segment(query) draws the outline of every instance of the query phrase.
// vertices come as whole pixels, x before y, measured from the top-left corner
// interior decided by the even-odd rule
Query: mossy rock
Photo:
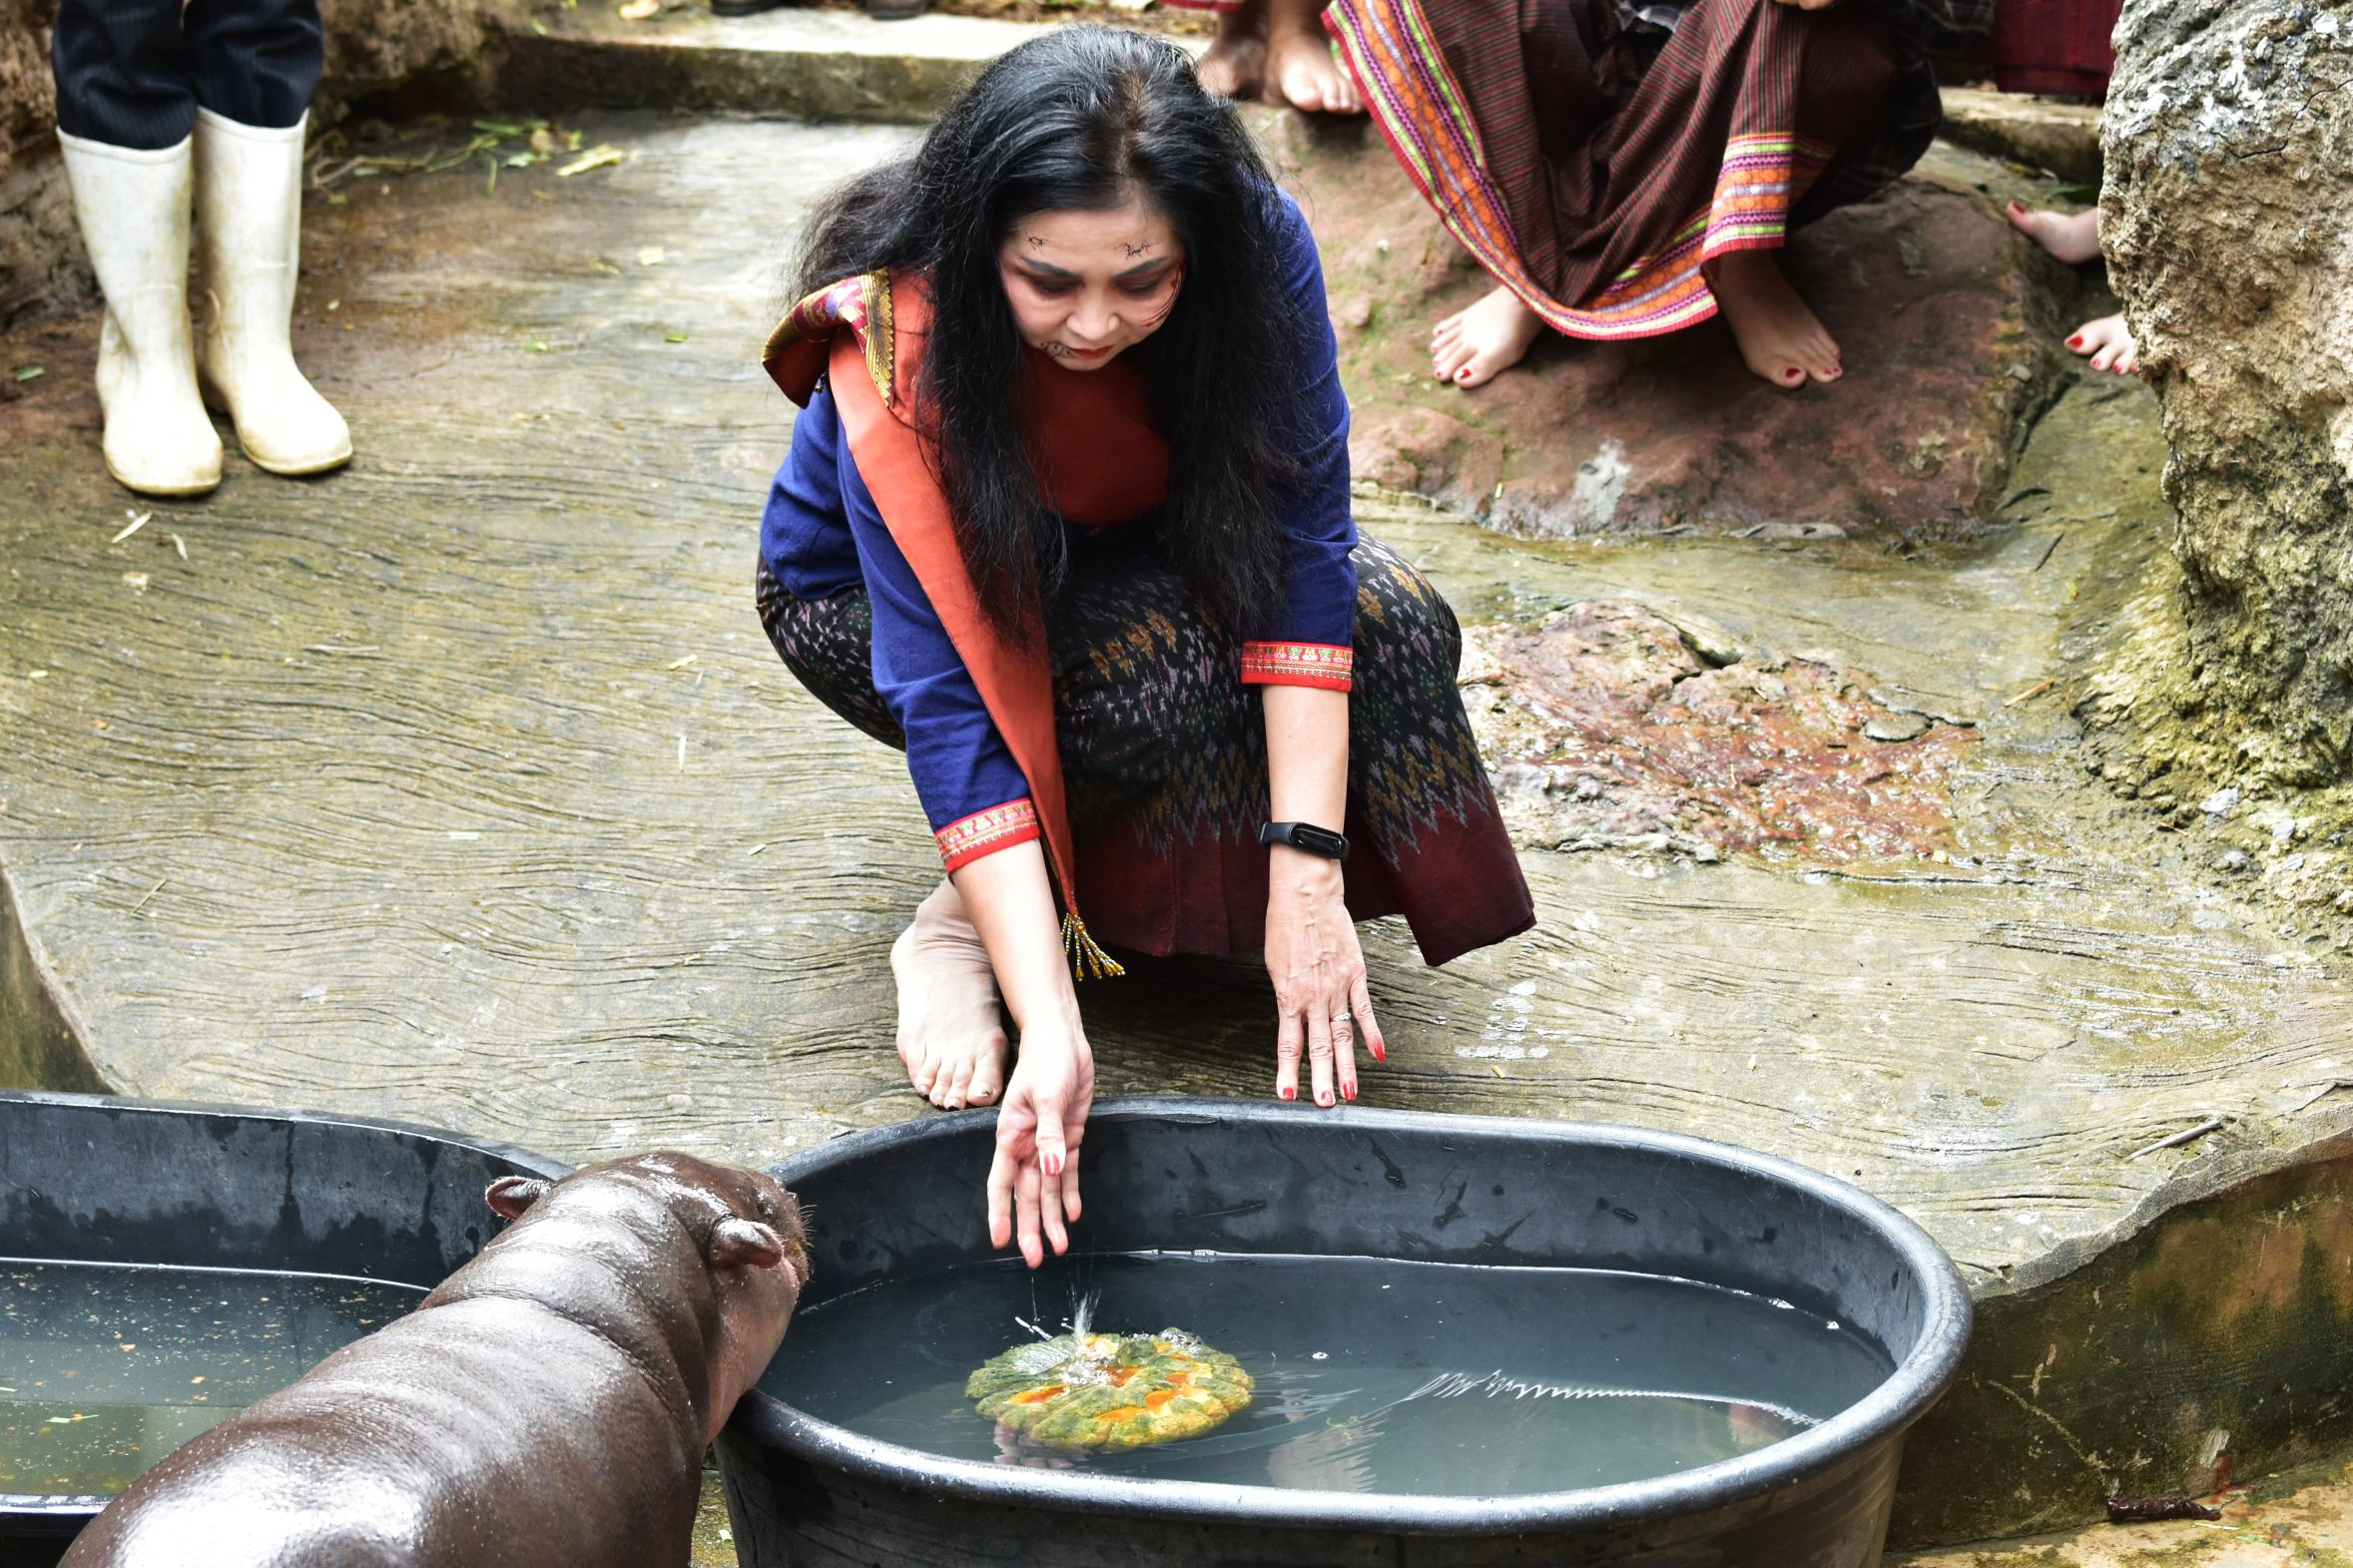
[[[976,1401],[976,1412],[1036,1444],[1064,1449],[1123,1449],[1176,1441],[1209,1432],[1252,1401],[1253,1382],[1234,1357],[1210,1347],[1181,1329],[1169,1328],[1156,1335],[1067,1334],[1015,1346],[984,1364],[969,1377],[964,1394]]]

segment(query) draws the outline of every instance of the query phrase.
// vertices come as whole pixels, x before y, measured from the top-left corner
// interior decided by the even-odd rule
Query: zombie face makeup
[[[1000,277],[1022,339],[1072,369],[1097,369],[1159,328],[1176,302],[1185,271],[1183,252],[1167,220],[1137,201],[1115,210],[1037,213],[1017,221],[998,248]]]

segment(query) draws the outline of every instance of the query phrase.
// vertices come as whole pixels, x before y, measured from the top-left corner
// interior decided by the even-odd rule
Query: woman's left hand
[[[1297,1098],[1302,1053],[1309,1058],[1314,1099],[1320,1107],[1358,1098],[1354,1044],[1361,1035],[1376,1061],[1386,1060],[1385,1041],[1372,1009],[1358,933],[1344,901],[1342,867],[1335,861],[1278,844],[1270,848],[1270,897],[1266,924],[1265,955],[1278,1006],[1276,1094],[1286,1100]]]

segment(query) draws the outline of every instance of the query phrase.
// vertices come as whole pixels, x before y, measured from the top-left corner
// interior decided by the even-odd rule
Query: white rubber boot
[[[196,130],[197,228],[207,308],[196,346],[207,395],[232,414],[243,451],[257,466],[279,474],[309,474],[336,467],[352,455],[348,425],[295,367],[289,337],[297,274],[304,120],[283,130],[249,127],[200,108]]]
[[[142,493],[171,496],[203,493],[218,486],[223,447],[200,399],[193,356],[187,291],[192,182],[192,141],[158,152],[124,149],[59,133],[80,232],[107,302],[96,374],[104,421],[103,451],[108,468],[121,484]]]

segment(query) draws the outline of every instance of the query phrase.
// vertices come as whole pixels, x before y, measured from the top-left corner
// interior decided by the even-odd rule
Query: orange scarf
[[[913,394],[929,316],[928,292],[916,281],[877,272],[839,282],[798,302],[768,341],[763,365],[787,396],[806,407],[822,373],[830,385],[858,468],[894,543],[915,575],[1030,790],[1062,909],[1064,941],[1080,974],[1111,975],[1122,971],[1088,936],[1075,904],[1076,871],[1055,728],[1052,673],[1042,627],[1021,645],[999,636],[986,620],[957,545],[949,506],[923,450]],[[1029,440],[1051,512],[1085,528],[1126,523],[1163,503],[1166,492],[1169,448],[1154,426],[1141,373],[1121,358],[1091,372],[1070,371],[1025,346],[1036,418]]]

